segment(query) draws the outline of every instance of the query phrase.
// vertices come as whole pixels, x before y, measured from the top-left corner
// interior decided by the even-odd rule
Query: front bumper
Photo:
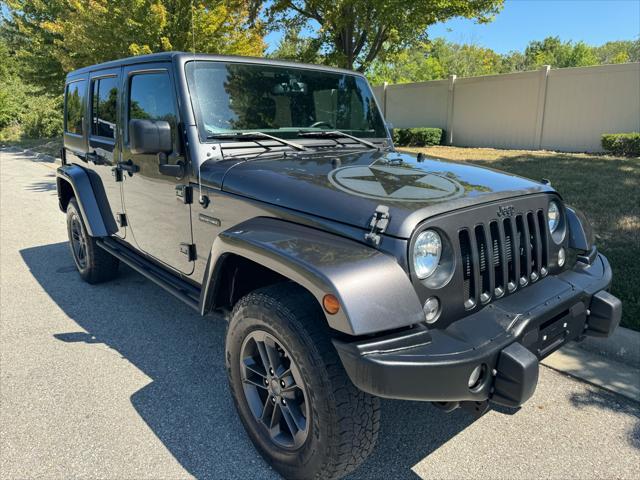
[[[479,402],[487,400],[506,406],[519,406],[531,397],[537,385],[539,361],[569,341],[582,339],[586,335],[609,336],[620,322],[621,302],[606,291],[611,282],[611,269],[606,258],[599,253],[589,265],[578,262],[574,269],[544,279],[519,292],[496,301],[477,313],[453,323],[445,329],[427,329],[424,325],[380,337],[352,342],[333,341],[351,381],[360,389],[374,395],[390,398],[442,402]],[[482,375],[473,387],[469,386],[470,376],[478,366]]]

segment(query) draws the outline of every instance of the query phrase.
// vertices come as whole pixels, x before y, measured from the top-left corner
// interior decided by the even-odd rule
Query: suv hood
[[[389,206],[390,221],[385,234],[408,239],[417,225],[428,217],[477,204],[531,194],[553,191],[549,186],[519,177],[489,169],[431,158],[418,162],[415,156],[391,151],[371,151],[299,154],[250,160],[233,164],[222,177],[222,187],[224,191],[366,229],[377,205]]]

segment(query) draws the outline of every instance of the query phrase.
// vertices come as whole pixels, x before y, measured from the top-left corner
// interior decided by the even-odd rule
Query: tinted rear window
[[[86,80],[73,82],[67,85],[65,93],[65,131],[69,133],[81,135],[83,134],[83,120],[86,102]]]
[[[115,139],[117,116],[118,81],[117,77],[107,77],[99,79],[93,81],[92,106],[92,134],[98,136]]]

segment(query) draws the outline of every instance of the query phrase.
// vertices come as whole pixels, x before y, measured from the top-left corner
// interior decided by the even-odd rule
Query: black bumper
[[[455,322],[445,329],[430,330],[423,326],[377,338],[353,342],[333,341],[352,383],[362,390],[381,397],[442,402],[489,401],[506,406],[519,406],[531,397],[537,385],[539,361],[569,341],[582,339],[586,335],[609,336],[620,322],[621,302],[606,291],[611,282],[611,269],[606,258],[598,253],[589,266],[579,263],[575,269],[540,281],[519,292],[496,301],[477,313]],[[472,373],[479,366],[480,378],[471,388],[469,384]]]

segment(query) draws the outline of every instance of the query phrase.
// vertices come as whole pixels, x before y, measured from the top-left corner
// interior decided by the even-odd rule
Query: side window
[[[116,77],[108,77],[99,79],[93,81],[92,102],[91,129],[92,135],[113,139],[115,138],[116,125],[117,119],[117,110],[118,82]]]
[[[85,110],[86,88],[86,81],[77,81],[67,85],[65,93],[65,132],[74,134],[83,135],[83,119]]]
[[[177,122],[177,118],[173,92],[169,76],[165,71],[160,73],[150,73],[138,74],[131,77],[129,91],[128,114],[128,120],[137,119],[160,120],[167,121],[171,126],[173,134],[175,135]]]

